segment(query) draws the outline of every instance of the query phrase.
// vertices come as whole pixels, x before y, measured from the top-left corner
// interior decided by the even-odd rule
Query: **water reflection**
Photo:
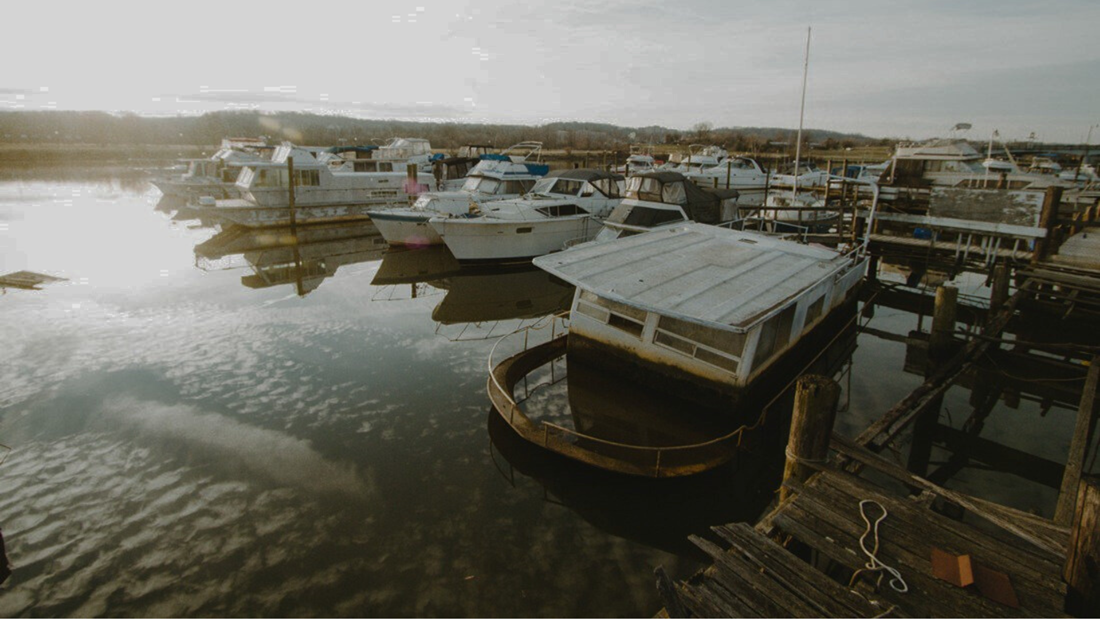
[[[535,319],[568,309],[573,295],[573,288],[551,277],[545,272],[530,265],[509,268],[461,266],[444,245],[419,249],[400,249],[387,251],[371,284],[391,289],[388,298],[394,298],[394,289],[408,285],[410,297],[421,297],[431,293],[427,288],[443,291],[444,295],[430,315],[443,334],[454,340],[484,339],[499,336]]]
[[[250,288],[265,288],[283,285],[293,285],[299,296],[304,296],[317,288],[326,279],[335,275],[339,267],[379,259],[388,246],[371,222],[352,222],[348,223],[258,229],[239,226],[229,226],[208,240],[195,247],[196,265],[203,270],[220,270],[247,267],[254,273],[241,277],[242,284]]]

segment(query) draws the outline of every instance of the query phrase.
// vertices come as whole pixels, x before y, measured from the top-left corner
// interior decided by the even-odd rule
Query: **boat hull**
[[[567,242],[580,239],[591,240],[602,226],[589,216],[578,217],[566,217],[549,220],[489,220],[485,218],[465,218],[433,219],[430,223],[456,258],[462,262],[495,262],[524,261],[539,256],[562,250]]]
[[[424,246],[444,244],[443,240],[428,221],[437,213],[422,213],[386,211],[373,213],[371,217],[384,239],[391,245]]]

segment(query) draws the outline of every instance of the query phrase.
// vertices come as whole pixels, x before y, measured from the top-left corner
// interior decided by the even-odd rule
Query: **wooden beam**
[[[1096,396],[1100,374],[1100,354],[1092,359],[1081,398],[1074,430],[1067,457],[1067,461],[1054,518],[1055,522],[1066,525],[1070,524],[1074,514],[1080,480],[1095,424],[1096,410]]]
[[[1082,480],[1079,485],[1068,554],[1063,576],[1068,586],[1065,611],[1081,617],[1097,616],[1100,612],[1100,486],[1095,478]]]

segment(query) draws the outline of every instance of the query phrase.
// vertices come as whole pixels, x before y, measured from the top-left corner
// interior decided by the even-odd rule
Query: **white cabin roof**
[[[935,139],[915,146],[899,146],[897,150],[897,158],[902,159],[932,159],[965,160],[980,158],[980,154],[964,140],[946,139]]]
[[[662,314],[703,323],[719,323],[743,332],[785,306],[789,300],[824,280],[846,264],[846,260],[836,252],[825,248],[808,246],[756,233],[738,231],[701,224],[687,224],[673,228],[575,248],[535,259],[534,264],[569,283],[602,297]]]

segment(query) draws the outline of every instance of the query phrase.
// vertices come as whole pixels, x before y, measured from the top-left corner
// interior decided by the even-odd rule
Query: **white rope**
[[[878,559],[877,554],[879,547],[879,539],[878,526],[889,514],[884,506],[873,500],[861,500],[859,504],[861,516],[868,528],[859,540],[860,547],[870,560],[865,565],[865,571],[884,571],[889,573],[892,577],[889,583],[894,590],[903,593],[908,592],[908,586],[898,570],[888,566]],[[873,504],[882,510],[882,515],[872,523],[864,510],[865,504]],[[868,550],[864,540],[873,532],[874,536],[874,545],[873,550]]]

